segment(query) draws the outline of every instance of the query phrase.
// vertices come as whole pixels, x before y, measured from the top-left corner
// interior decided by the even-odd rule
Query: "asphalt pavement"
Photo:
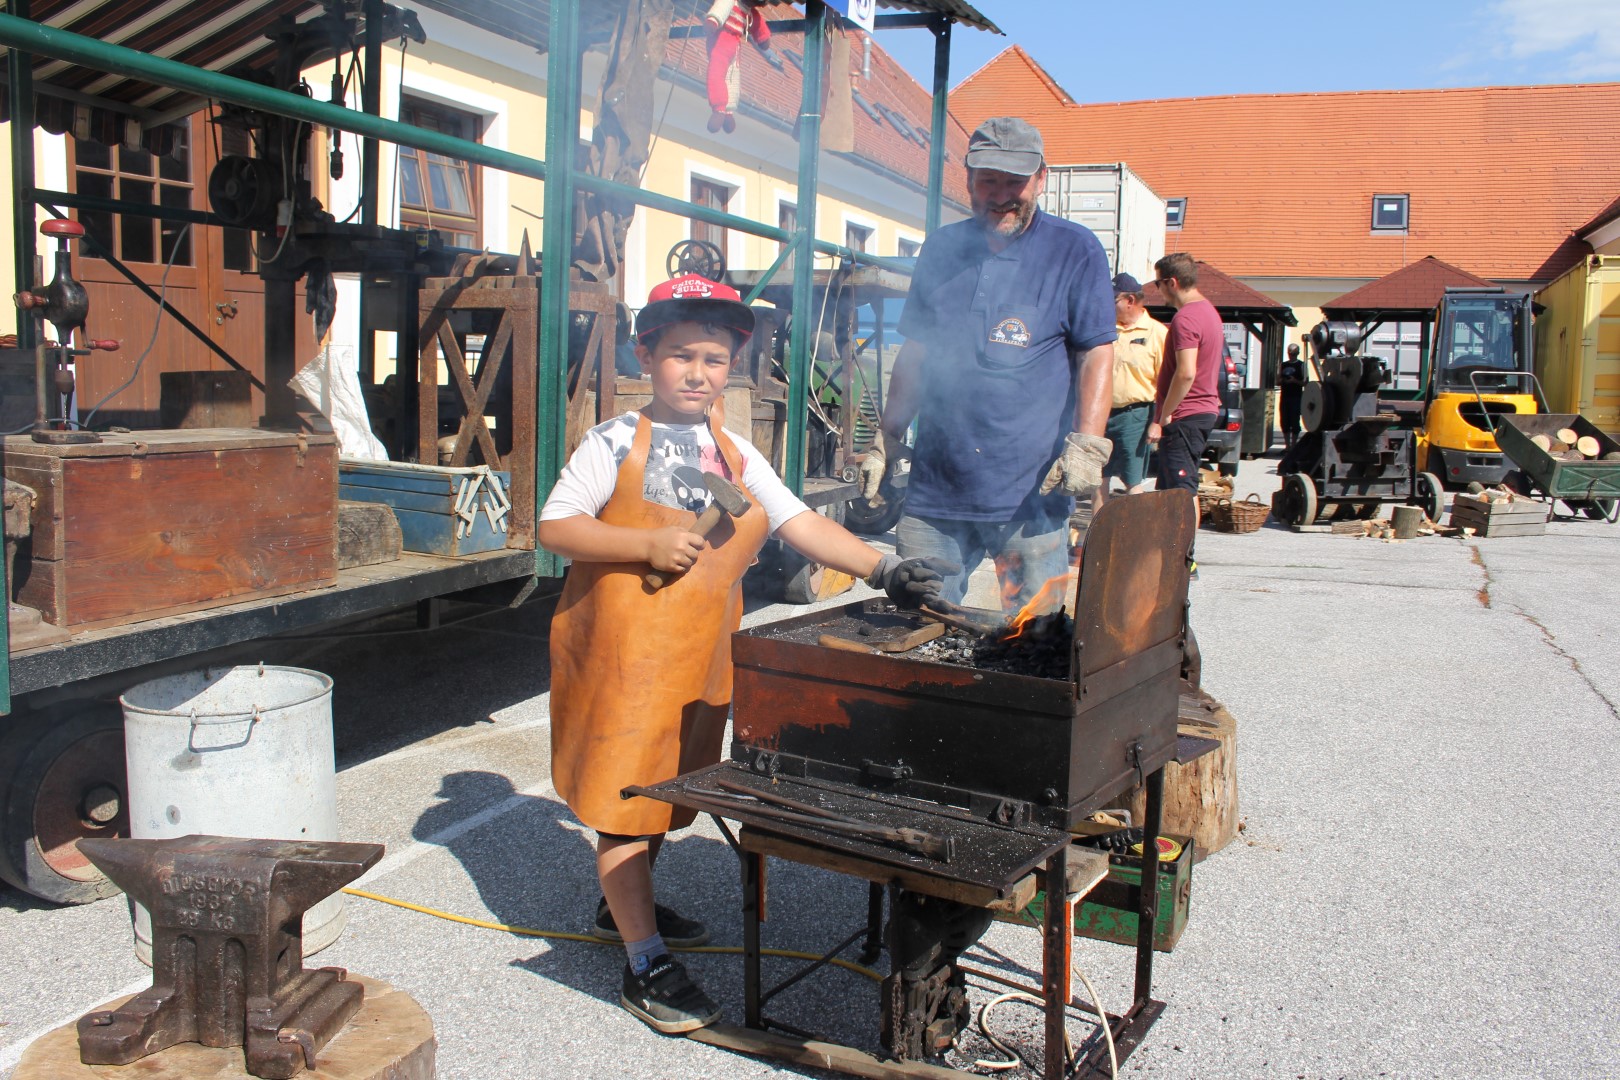
[[[1542,537],[1385,542],[1267,528],[1243,536],[1201,531],[1192,613],[1204,655],[1204,685],[1236,716],[1242,832],[1235,843],[1195,867],[1189,927],[1173,953],[1158,955],[1156,993],[1168,1007],[1122,1074],[1165,1078],[1620,1077],[1620,642],[1620,525],[1554,521]],[[340,822],[345,839],[384,842],[388,853],[360,887],[452,914],[519,927],[585,932],[598,898],[587,836],[549,787],[547,606],[538,604],[421,634],[392,622],[371,636],[286,643],[265,656],[333,674]],[[350,896],[344,935],[309,964],[337,964],[408,990],[434,1019],[444,1079],[817,1076],[651,1032],[617,1006],[620,950],[486,929]],[[29,1041],[114,996],[147,986],[122,899],[58,909],[0,887],[0,1076],[9,1075]],[[824,872],[772,861],[766,945],[812,951],[838,940],[864,919],[865,886]],[[661,899],[707,920],[719,945],[741,945],[736,859],[705,822],[668,844],[657,873]],[[772,1006],[784,1018],[865,1049],[877,1049],[877,987],[861,975],[835,969],[806,979]],[[1111,1010],[1129,1002],[1133,954],[1123,947],[1077,939],[1076,958]],[[1040,943],[1034,931],[998,923],[970,955],[980,964],[1038,980]],[[737,1023],[743,1006],[739,957],[692,955],[687,964]],[[1040,1056],[1032,1012],[1008,1004],[994,1021],[1034,1061]],[[1238,492],[1273,490],[1272,461],[1244,462]],[[747,622],[770,622],[804,609],[756,605]]]

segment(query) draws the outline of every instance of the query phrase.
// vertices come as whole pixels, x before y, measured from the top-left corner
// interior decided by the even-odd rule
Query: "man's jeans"
[[[959,573],[948,576],[943,585],[943,599],[959,604],[966,593],[969,576],[986,555],[994,559],[1003,609],[1015,613],[1036,596],[1049,580],[1068,576],[1070,568],[1069,530],[1065,521],[1049,531],[1034,532],[1035,524],[1027,521],[1004,523],[924,518],[905,515],[896,527],[897,551],[902,558],[935,556],[962,567]],[[1066,589],[1056,589],[1047,610],[1055,610],[1066,602]]]

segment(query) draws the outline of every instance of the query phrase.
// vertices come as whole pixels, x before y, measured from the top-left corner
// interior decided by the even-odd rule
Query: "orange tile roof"
[[[1185,228],[1166,234],[1169,250],[1186,250],[1244,276],[1382,276],[1424,251],[1496,280],[1549,280],[1588,251],[1575,232],[1620,191],[1620,83],[1310,94],[1249,95],[1075,105],[1021,48],[1014,46],[955,88],[951,108],[969,131],[986,117],[1015,110],[1043,130],[1049,162],[1057,165],[1125,161],[1161,198],[1187,197]],[[1373,194],[1410,194],[1409,235],[1369,235]]]
[[[850,76],[853,88],[869,102],[879,103],[899,116],[927,143],[931,137],[932,95],[879,45],[876,38],[850,33]],[[741,48],[741,110],[756,109],[790,130],[796,124],[802,97],[802,74],[795,64],[787,61],[780,73],[750,44]],[[857,105],[853,107],[856,160],[900,176],[926,190],[928,178],[928,148],[901,135],[887,119],[874,120]],[[944,198],[965,211],[969,202],[964,169],[952,168],[966,153],[967,133],[954,119],[948,118]],[[664,64],[701,83],[707,70],[707,49],[703,38],[669,40]],[[772,34],[771,46],[779,53],[793,52],[803,59],[803,32],[781,31]],[[862,76],[864,40],[871,40],[870,79]],[[779,162],[797,171],[797,157],[792,162]],[[918,213],[924,204],[919,194]]]
[[[1582,236],[1620,217],[1620,198],[1616,198],[1601,210],[1590,220],[1576,230],[1577,234]]]
[[[1201,295],[1224,314],[1233,311],[1274,313],[1288,325],[1297,325],[1290,307],[1238,280],[1202,259],[1195,262],[1198,272],[1197,289]],[[1169,305],[1156,280],[1145,283],[1143,291],[1143,304],[1150,309],[1168,309]]]
[[[1448,286],[1478,287],[1493,286],[1492,282],[1431,256],[1428,256],[1321,305],[1322,312],[1339,311],[1432,311],[1437,305]]]

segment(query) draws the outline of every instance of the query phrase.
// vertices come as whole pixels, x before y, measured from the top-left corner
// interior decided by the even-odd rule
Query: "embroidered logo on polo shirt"
[[[1000,321],[990,332],[989,341],[993,343],[1011,345],[1021,348],[1027,347],[1030,341],[1030,333],[1025,323],[1017,317],[1007,317]]]

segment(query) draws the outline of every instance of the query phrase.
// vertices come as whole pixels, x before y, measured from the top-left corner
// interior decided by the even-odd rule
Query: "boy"
[[[740,581],[770,531],[812,560],[858,576],[910,607],[938,599],[942,575],[936,565],[880,553],[793,496],[754,447],[709,423],[709,409],[724,390],[734,357],[753,331],[753,314],[732,288],[691,274],[657,286],[637,319],[637,360],[653,385],[650,405],[592,428],[564,469],[541,514],[538,539],[545,548],[573,560],[551,627],[553,783],[582,823],[598,832],[597,868],[603,891],[595,932],[626,944],[622,1005],[664,1034],[691,1031],[717,1020],[719,1011],[665,947],[700,944],[709,937],[702,924],[653,903],[651,867],[666,831],[688,825],[696,815],[646,798],[619,799],[625,785],[651,785],[718,761],[733,684],[729,642],[742,614]],[[709,498],[702,473],[716,472],[743,488],[753,506],[739,518],[725,518],[705,539],[688,530]],[[662,590],[650,590],[641,580],[650,567],[676,576]]]

